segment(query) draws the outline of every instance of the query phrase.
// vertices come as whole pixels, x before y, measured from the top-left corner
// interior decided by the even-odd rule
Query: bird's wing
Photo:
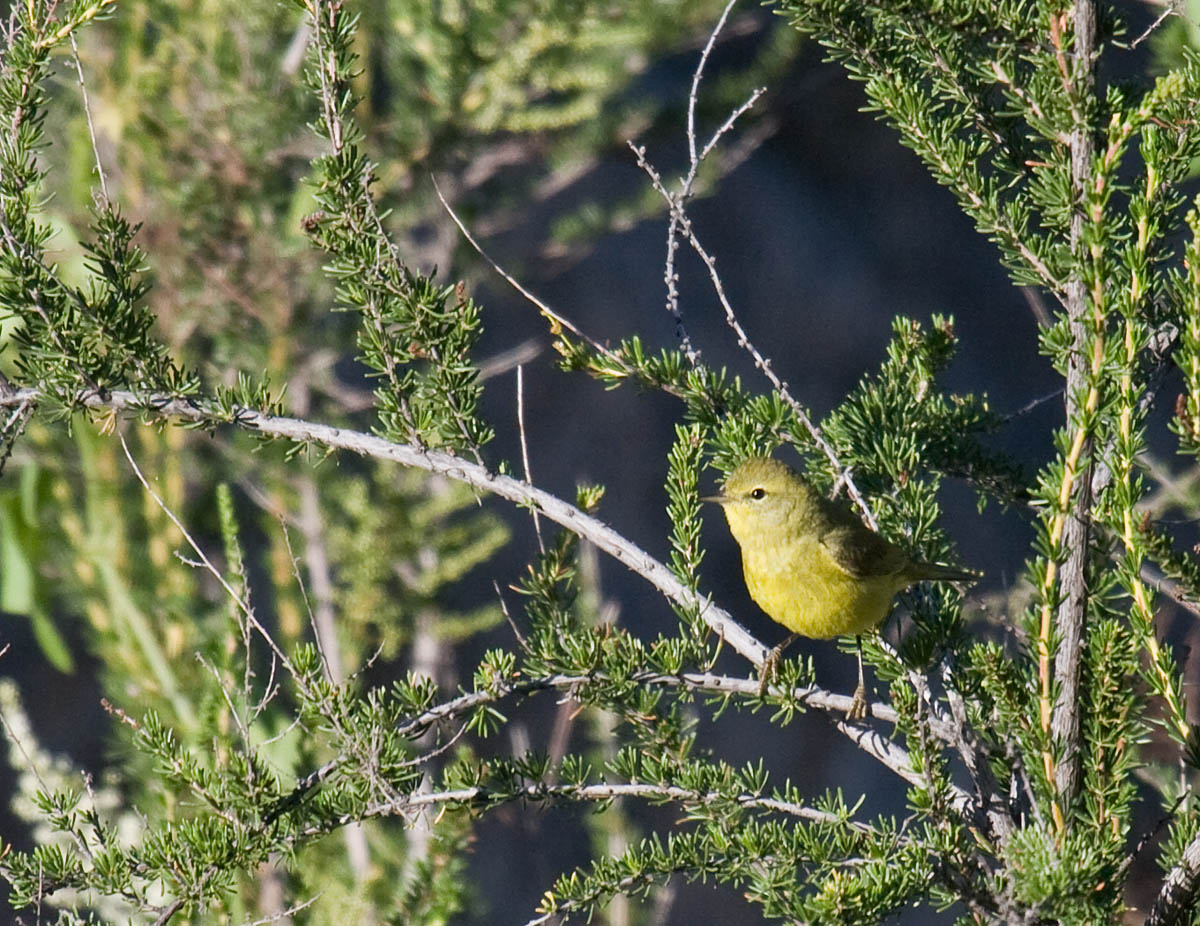
[[[833,502],[822,499],[822,511],[826,523],[820,534],[821,543],[829,552],[835,563],[851,575],[858,578],[876,576],[895,575],[904,569],[910,558],[904,550],[869,529],[852,513]]]

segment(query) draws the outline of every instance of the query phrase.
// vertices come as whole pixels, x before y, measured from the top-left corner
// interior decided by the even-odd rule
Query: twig
[[[300,504],[298,524],[304,540],[304,563],[312,591],[313,605],[309,610],[314,635],[328,680],[335,686],[345,683],[346,673],[335,624],[333,583],[324,538],[324,530],[320,509],[320,502],[314,478],[307,474],[299,480],[297,488]]]
[[[516,368],[517,414],[519,438],[525,479],[527,484],[532,484],[532,479],[527,441],[524,410],[524,398],[523,365],[518,364]],[[540,554],[545,555],[545,547],[542,534],[539,514],[535,508],[531,513]]]
[[[950,707],[953,727],[957,738],[956,747],[974,784],[977,804],[981,819],[975,825],[982,824],[985,831],[990,830],[990,836],[1003,843],[1016,825],[1002,800],[1000,789],[982,744],[969,723],[963,696],[953,685],[953,674],[949,657],[942,660],[942,678],[946,699]]]
[[[676,786],[639,783],[571,785],[567,784],[554,785],[532,784],[503,795],[504,802],[520,800],[543,800],[551,798],[564,798],[585,801],[605,802],[624,797],[636,797],[654,800],[671,800],[686,804],[706,805],[728,798],[719,792],[698,791]],[[440,804],[471,804],[501,797],[482,787],[471,787],[452,791],[417,793],[404,797],[398,804],[384,803],[367,808],[362,816],[367,817],[403,814],[416,808]],[[864,835],[877,835],[874,829],[867,824],[844,819],[838,815],[799,804],[747,793],[734,798],[740,807],[778,813],[812,822],[847,826]],[[311,832],[301,831],[298,836],[315,835],[323,830],[316,826]]]
[[[397,736],[409,738],[419,737],[433,726],[504,698],[552,690],[570,690],[589,683],[602,683],[608,679],[602,672],[586,675],[557,675],[496,684],[487,689],[468,693],[428,709],[400,725],[396,730]],[[843,719],[854,698],[832,693],[816,685],[790,691],[789,696],[802,707],[820,710],[836,719],[835,728],[861,749],[911,785],[921,781],[906,750],[862,723],[848,723]],[[760,682],[756,679],[742,679],[704,673],[684,673],[677,675],[638,671],[627,680],[646,686],[680,687],[712,694],[736,694],[749,699],[758,699]],[[268,824],[294,807],[313,789],[318,786],[345,764],[346,757],[339,756],[305,776],[264,816]],[[993,818],[996,809],[983,806],[960,788],[951,785],[949,806],[969,820],[975,819],[982,813],[988,814],[993,830],[1003,825]],[[890,706],[879,702],[868,705],[868,716],[892,724],[898,723],[898,715]],[[953,744],[957,733],[935,717],[927,720],[929,731],[944,743]]]
[[[73,32],[69,36],[72,52],[72,59],[75,65],[88,129],[102,195],[105,203],[109,203],[109,193],[107,188],[105,175],[100,157],[95,128],[75,36]]]
[[[1123,880],[1132,867],[1135,860],[1150,842],[1156,838],[1164,826],[1174,820],[1181,806],[1193,796],[1190,788],[1187,788],[1173,801],[1171,807],[1156,821],[1154,825],[1144,830],[1133,847],[1127,851],[1116,872],[1116,876]]]
[[[1171,15],[1183,15],[1178,4],[1180,0],[1168,0],[1164,5],[1164,10],[1144,31],[1140,36],[1127,46],[1130,50],[1135,49],[1153,33]]]
[[[313,594],[315,607],[310,611],[314,636],[318,639],[327,677],[335,687],[344,684],[346,672],[335,622],[334,589],[325,542],[325,533],[320,508],[320,501],[315,480],[310,473],[303,473],[299,480],[300,511],[299,524],[304,540],[304,558]],[[357,884],[362,884],[369,878],[371,867],[371,852],[362,827],[348,826],[343,834],[348,864]]]
[[[282,509],[276,509],[271,500],[263,498],[267,508],[278,520],[287,555],[292,568],[292,575],[313,632],[313,641],[327,679],[335,684],[342,682],[341,659],[333,659],[325,652],[325,644],[327,637],[332,635],[332,626],[328,635],[316,617],[300,562],[300,558],[293,547],[287,517]],[[338,678],[335,679],[332,666],[336,662],[338,666]]]
[[[123,435],[117,435],[125,456],[135,476],[149,495],[180,532],[188,544],[199,558],[201,566],[213,576],[247,619],[263,638],[278,660],[288,668],[293,677],[299,677],[292,669],[288,658],[278,646],[267,630],[261,625],[249,604],[231,586],[220,571],[211,562],[180,520],[160,496],[153,489],[132,455]],[[109,401],[100,405],[120,410],[118,406]],[[111,401],[117,395],[111,392],[108,397]],[[131,399],[132,393],[123,393]]]
[[[244,926],[269,926],[274,923],[285,922],[291,922],[293,917],[315,903],[321,898],[322,894],[318,893],[308,899],[291,905],[284,909],[261,918],[245,923]]]
[[[1159,568],[1149,562],[1141,562],[1139,569],[1139,577],[1151,588],[1156,592],[1167,595],[1176,604],[1196,617],[1200,617],[1200,605],[1189,599],[1182,584],[1168,576]],[[1122,558],[1115,549],[1110,555],[1110,559],[1116,561]]]
[[[699,61],[694,73],[688,99],[687,120],[687,131],[690,161],[694,166],[703,158],[698,158],[695,143],[695,111],[698,95],[698,90],[706,63],[715,45],[716,39],[723,29],[729,15],[737,0],[728,0],[701,53]]]
[[[220,692],[239,735],[248,753],[253,747],[250,731],[245,719],[237,708],[233,696],[226,685],[219,668],[201,653],[197,652],[195,656],[198,663],[212,676],[213,680]]]
[[[293,77],[298,73],[302,64],[311,39],[313,30],[311,22],[306,17],[296,28],[280,61],[280,72],[286,76]]]
[[[326,618],[317,617],[322,607],[319,600],[316,612],[310,600],[300,561],[292,544],[286,515],[267,499],[263,499],[265,505],[279,520],[283,538],[296,582],[313,630],[315,643],[326,678],[336,686],[343,685],[353,677],[345,671],[333,623],[332,606]],[[369,773],[373,782],[384,791],[391,789],[379,775],[377,767],[377,753],[372,752],[370,746],[363,750],[351,730],[347,728],[340,712],[326,709],[323,714],[326,721],[342,742],[349,743],[355,756]],[[369,863],[366,859],[366,847],[361,842],[361,836],[347,836],[347,847],[357,876],[365,876]],[[316,694],[302,685],[308,697],[317,698]],[[364,664],[370,666],[378,654],[378,650]],[[287,666],[297,683],[301,685],[301,679]],[[320,700],[323,705],[328,704],[323,695]],[[319,599],[323,593],[313,592]],[[310,562],[310,574],[314,571]]]
[[[1007,424],[1018,418],[1028,414],[1047,402],[1064,396],[1064,387],[1055,390],[1045,395],[1031,400],[1021,407],[1002,416],[1000,420],[1002,424]]]
[[[400,724],[395,731],[402,738],[418,738],[434,726],[505,698],[532,694],[550,690],[573,689],[585,684],[605,682],[608,677],[599,671],[586,675],[557,675],[513,681],[497,682],[486,689],[467,693],[432,707]],[[636,672],[628,680],[642,685],[681,688],[718,695],[736,694],[752,699],[759,698],[760,682],[756,679],[742,679],[704,673],[684,673],[675,675],[652,672]],[[880,746],[887,740],[862,737],[869,729],[860,724],[839,723],[838,729],[903,777],[905,768],[911,773],[911,764],[901,746],[890,749]],[[298,780],[293,789],[266,816],[267,822],[277,818],[299,802],[303,797],[345,764],[346,757],[338,756]],[[842,719],[853,701],[851,697],[835,694],[817,686],[806,686],[789,694],[802,707],[820,710]],[[868,706],[868,716],[895,725],[899,715],[888,705],[876,702]],[[934,732],[949,743],[954,732],[934,727]]]
[[[666,189],[658,172],[647,160],[645,149],[629,141],[629,146],[636,156],[638,164],[648,175],[655,190],[665,198],[673,214],[678,217],[680,229],[707,268],[714,290],[725,312],[726,320],[736,335],[738,344],[750,354],[756,367],[765,375],[780,396],[793,412],[825,455],[839,477],[836,489],[844,484],[849,495],[859,510],[865,523],[873,530],[878,530],[878,524],[865,499],[855,484],[848,468],[843,467],[836,453],[804,409],[792,396],[786,384],[774,371],[769,361],[757,349],[749,339],[725,293],[714,259],[704,248],[695,234],[690,221],[681,205]]]
[[[528,653],[532,652],[525,638],[511,615],[497,580],[492,579],[492,585],[502,612],[519,645],[524,652]]]
[[[1019,286],[1018,288],[1035,318],[1039,328],[1049,328],[1053,323],[1053,318],[1040,291],[1032,286]]]
[[[159,917],[154,921],[154,926],[165,926],[183,907],[192,902],[194,898],[186,895],[176,899],[161,910]],[[202,873],[195,883],[196,895],[200,896],[208,882],[221,870],[221,866],[213,863]]]
[[[724,26],[736,0],[729,0],[706,42],[694,72],[688,98],[686,134],[689,154],[689,169],[682,181],[678,200],[681,204],[691,197],[699,166],[710,150],[717,137],[698,156],[695,129],[695,116],[699,87],[706,64],[718,37]],[[679,305],[678,276],[675,266],[675,258],[678,246],[679,219],[676,210],[672,208],[669,215],[664,276],[667,289],[666,307],[675,322],[677,338],[690,365],[694,367],[699,363],[700,355],[694,347],[688,334]],[[674,208],[675,198],[669,198],[670,202]],[[732,126],[732,119],[726,124]]]
[[[543,348],[536,338],[529,338],[510,348],[483,359],[477,365],[477,375],[480,382],[485,381],[496,376],[501,375],[518,366],[532,361],[542,352]]]
[[[695,183],[701,165],[722,137],[731,130],[740,116],[750,109],[764,91],[761,87],[730,115],[698,153],[695,126],[695,113],[701,80],[709,57],[737,0],[729,0],[705,44],[693,76],[688,98],[686,134],[689,154],[688,171],[681,181],[679,194],[666,194],[670,205],[664,277],[667,288],[667,309],[675,323],[677,336],[684,354],[693,367],[698,364],[700,357],[688,334],[679,305],[678,280],[675,263],[681,219],[685,204],[693,196]]]
[[[435,178],[431,178],[435,192],[443,207],[473,249],[491,266],[493,270],[528,301],[535,306],[544,317],[552,323],[552,329],[565,329],[584,341],[594,350],[625,369],[629,369],[628,364],[599,342],[587,335],[565,317],[557,313],[525,287],[509,273],[483,249],[445,198]]]
[[[33,412],[36,403],[31,399],[15,406],[4,423],[0,428],[0,475],[2,475],[15,447],[16,442],[23,432]],[[0,396],[5,396],[13,391],[13,387],[6,377],[0,372]]]

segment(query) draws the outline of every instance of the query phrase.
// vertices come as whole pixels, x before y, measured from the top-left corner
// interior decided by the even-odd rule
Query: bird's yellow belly
[[[885,618],[897,589],[894,576],[853,577],[837,565],[823,545],[814,540],[781,549],[743,549],[743,563],[748,589],[752,598],[772,619],[802,636],[824,639],[846,634],[857,634],[873,629]]]

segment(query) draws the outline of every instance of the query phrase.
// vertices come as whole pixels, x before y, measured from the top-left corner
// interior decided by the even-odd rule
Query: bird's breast
[[[819,540],[799,539],[788,544],[771,546],[750,544],[743,547],[743,565],[748,589],[752,598],[770,617],[790,630],[807,637],[824,638],[867,631],[878,625],[887,614],[895,589],[891,577],[854,577],[839,566]]]

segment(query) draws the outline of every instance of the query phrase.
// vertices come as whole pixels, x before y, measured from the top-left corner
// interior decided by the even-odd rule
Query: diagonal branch
[[[1195,901],[1200,891],[1200,835],[1197,835],[1186,847],[1179,861],[1168,875],[1145,921],[1145,926],[1173,926],[1191,921]]]
[[[510,681],[498,681],[487,688],[469,692],[429,708],[399,725],[395,731],[398,736],[411,739],[421,737],[434,726],[463,716],[486,704],[495,703],[507,697],[529,695],[548,690],[574,691],[585,684],[606,682],[608,678],[602,671],[585,674],[561,674]],[[737,695],[756,700],[760,695],[760,682],[755,679],[742,679],[708,673],[680,673],[636,672],[627,679],[641,685],[684,689],[716,695]],[[851,724],[839,722],[837,729],[906,781],[914,775],[912,761],[904,750],[882,737],[865,735],[866,727],[860,723]],[[265,817],[268,823],[285,813],[345,764],[347,756],[337,756],[299,780],[293,788]],[[789,696],[800,706],[825,712],[842,720],[854,699],[812,685],[789,692]],[[877,702],[867,706],[867,716],[893,724],[899,719],[896,711],[888,705]],[[948,742],[953,734],[948,728],[936,727],[935,733]]]
[[[396,728],[397,735],[406,738],[419,737],[437,724],[466,715],[480,707],[511,696],[529,695],[548,690],[575,690],[581,685],[604,682],[607,676],[600,672],[584,675],[564,674],[497,683],[488,688],[470,692],[429,708]],[[924,783],[908,751],[875,729],[860,723],[848,723],[842,718],[852,699],[814,686],[808,686],[789,693],[803,707],[824,711],[835,719],[835,728],[866,753],[912,786]],[[759,682],[754,679],[742,679],[704,673],[672,674],[640,671],[627,679],[640,685],[679,688],[719,695],[739,695],[753,700],[759,693]],[[265,822],[270,823],[289,811],[346,763],[345,757],[336,757],[303,778],[265,816]],[[986,819],[993,832],[1006,832],[1000,811],[974,798],[961,788],[951,785],[948,792],[948,803],[951,810],[966,821]],[[876,703],[868,706],[869,716],[894,724],[899,717],[889,705]],[[930,723],[930,731],[945,742],[951,742],[955,733],[937,721]]]
[[[697,609],[706,623],[727,645],[759,667],[769,651],[722,608],[691,591],[676,578],[669,568],[606,524],[550,493],[509,476],[493,473],[483,466],[445,452],[390,441],[372,434],[237,407],[230,415],[211,410],[201,401],[139,395],[119,389],[103,395],[87,391],[76,398],[80,404],[90,409],[144,414],[213,427],[229,423],[265,437],[347,451],[437,473],[535,510],[593,544],[651,583],[669,600],[683,607]],[[35,400],[42,394],[36,389],[20,389],[0,396],[0,407],[12,407]]]

